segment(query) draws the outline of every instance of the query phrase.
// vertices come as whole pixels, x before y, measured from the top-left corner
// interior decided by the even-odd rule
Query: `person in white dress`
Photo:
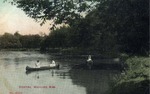
[[[40,68],[40,63],[38,59],[36,63],[35,62],[35,67],[38,68]]]
[[[55,61],[53,59],[52,62],[50,65],[50,67],[55,67],[56,65]]]
[[[87,63],[93,63],[93,61],[91,57],[91,55],[89,55],[87,61]]]
[[[93,64],[93,59],[92,61],[91,55],[89,55],[87,60],[86,63],[89,69],[91,69]]]

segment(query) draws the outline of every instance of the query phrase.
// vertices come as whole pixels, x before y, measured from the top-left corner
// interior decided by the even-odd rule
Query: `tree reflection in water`
[[[108,92],[109,92],[111,88],[111,84],[113,81],[113,76],[114,78],[117,74],[118,75],[119,72],[118,71],[108,70],[70,70],[70,74],[71,74],[70,76],[72,80],[73,84],[80,86],[82,86],[86,88],[86,90],[87,94],[108,94]]]
[[[119,71],[115,70],[90,70],[76,69],[72,69],[67,71],[61,70],[48,70],[51,76],[52,77],[56,76],[60,78],[61,79],[65,79],[63,80],[70,79],[71,79],[74,86],[75,85],[79,87],[85,87],[86,89],[86,94],[108,94],[108,93],[111,89],[111,84],[113,83],[114,77],[118,77],[120,73]],[[42,78],[39,75],[40,71],[38,72],[31,72],[27,74],[34,73],[35,73],[36,79]]]

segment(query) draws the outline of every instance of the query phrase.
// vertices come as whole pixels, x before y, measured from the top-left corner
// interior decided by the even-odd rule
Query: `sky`
[[[33,19],[29,17],[27,17],[27,15],[20,9],[15,6],[14,6],[7,2],[4,3],[3,0],[0,0],[0,35],[4,34],[5,32],[13,34],[17,31],[21,34],[23,35],[32,34],[43,34],[41,33],[49,34],[50,22],[48,22],[42,26],[39,25],[41,24],[37,22]]]

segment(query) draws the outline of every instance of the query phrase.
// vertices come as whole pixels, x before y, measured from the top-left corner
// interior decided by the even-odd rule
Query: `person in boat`
[[[89,55],[87,61],[87,63],[93,63],[93,61],[91,57],[91,55]]]
[[[91,69],[93,64],[93,59],[92,61],[91,55],[89,55],[87,60],[86,63],[89,69]]]
[[[40,63],[38,59],[36,63],[35,62],[35,67],[38,68],[40,68]]]
[[[56,63],[53,59],[52,62],[50,65],[50,67],[55,67],[56,65]]]

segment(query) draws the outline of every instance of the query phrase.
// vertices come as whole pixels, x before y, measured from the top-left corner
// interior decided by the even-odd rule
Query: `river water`
[[[79,64],[85,61],[87,59],[82,56],[76,57],[67,58],[69,57],[56,56],[49,54],[44,53],[44,54],[34,51],[0,51],[0,94],[107,94],[109,93],[111,89],[115,79],[117,78],[120,73],[119,71],[115,70],[95,70],[75,69],[71,69],[72,64]],[[53,60],[60,64],[60,69],[47,70],[43,71],[31,72],[26,72],[25,67],[28,66],[32,66],[34,67],[37,60],[40,60],[41,66],[44,65],[49,65],[49,63]],[[100,62],[106,62],[108,61],[106,60],[98,59],[95,61]],[[111,61],[109,60],[108,60],[109,63]]]

